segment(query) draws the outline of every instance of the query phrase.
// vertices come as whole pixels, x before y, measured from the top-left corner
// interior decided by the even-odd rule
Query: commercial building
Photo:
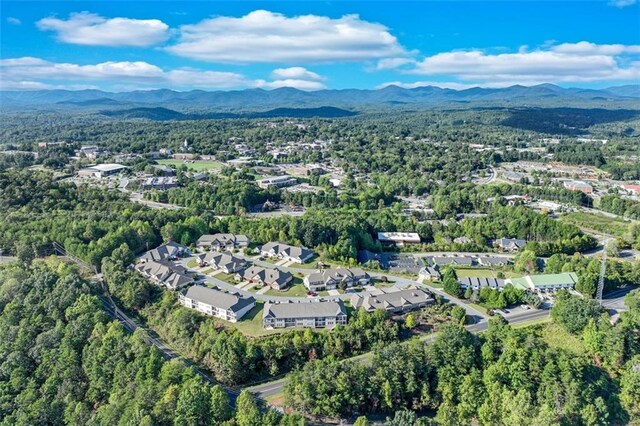
[[[251,296],[244,296],[223,291],[199,285],[195,285],[180,293],[179,296],[179,302],[185,307],[196,310],[201,313],[219,318],[226,321],[235,322],[239,320],[248,312],[255,307],[256,303],[255,299]]]
[[[85,177],[92,177],[103,178],[109,176],[115,175],[120,173],[128,167],[119,164],[111,163],[109,164],[101,164],[92,166],[82,169],[78,171],[78,176]]]
[[[386,289],[377,289],[374,291],[363,295],[359,294],[352,295],[351,303],[354,308],[361,308],[370,312],[379,309],[394,313],[400,313],[410,311],[427,306],[436,302],[429,292],[421,288],[416,287],[400,288],[394,286]]]
[[[347,325],[347,314],[346,309],[342,301],[337,301],[307,301],[275,303],[269,302],[265,303],[263,314],[263,326],[265,329],[294,327],[317,328],[333,328],[338,325]]]
[[[257,183],[258,186],[265,189],[273,187],[279,188],[291,186],[296,184],[299,182],[294,178],[287,175],[282,175],[284,176],[271,177],[258,180]]]
[[[165,190],[177,187],[178,183],[177,178],[173,176],[165,176],[161,177],[154,177],[146,178],[142,183],[142,189],[146,191],[153,190]]]
[[[397,246],[403,246],[409,244],[419,244],[421,240],[418,233],[410,232],[378,232],[377,235],[379,241],[384,244],[394,244]]]
[[[563,186],[567,189],[571,190],[580,191],[586,194],[592,194],[593,192],[593,187],[589,184],[585,182],[581,181],[564,181]]]

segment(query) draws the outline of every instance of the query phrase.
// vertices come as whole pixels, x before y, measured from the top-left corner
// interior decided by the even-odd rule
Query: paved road
[[[282,393],[288,381],[288,377],[283,378],[248,388],[253,394],[260,398],[266,398]],[[512,325],[537,319],[550,315],[548,310],[532,310],[513,317],[508,320]],[[488,321],[484,319],[479,322],[465,327],[469,332],[477,334],[488,329]],[[362,362],[369,359],[369,354],[363,354],[344,361],[358,361]],[[419,338],[426,343],[430,343],[436,338],[437,334],[432,334]]]

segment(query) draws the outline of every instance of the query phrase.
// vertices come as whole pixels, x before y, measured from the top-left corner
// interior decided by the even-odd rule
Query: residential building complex
[[[342,282],[345,288],[351,287],[355,285],[366,285],[370,283],[370,276],[363,270],[359,268],[338,268],[336,269],[329,269],[318,272],[312,273],[304,278],[304,284],[310,291],[317,291],[334,289],[339,288]]]
[[[218,233],[216,234],[206,234],[201,236],[196,242],[196,247],[200,249],[208,249],[216,251],[229,251],[235,249],[245,248],[249,246],[250,242],[249,238],[245,235],[239,235],[227,233]]]
[[[234,256],[230,253],[227,252],[221,253],[214,252],[198,255],[198,262],[200,266],[209,266],[217,270],[220,270],[225,273],[228,274],[239,272],[247,266],[247,261],[241,258]]]
[[[528,275],[520,278],[510,278],[505,280],[505,284],[511,284],[515,287],[537,293],[542,292],[553,292],[562,289],[573,289],[578,280],[577,274],[573,272],[566,272],[568,273],[532,275]]]
[[[173,260],[183,255],[188,252],[188,248],[175,242],[171,241],[167,243],[157,247],[157,248],[150,250],[140,257],[140,260],[144,262],[148,261]]]
[[[283,259],[297,263],[303,263],[314,256],[314,252],[303,247],[290,246],[290,245],[275,242],[271,242],[262,246],[260,250],[262,256],[273,258]]]
[[[401,288],[394,286],[386,289],[377,289],[372,292],[363,295],[355,294],[352,296],[351,303],[354,308],[362,308],[368,311],[372,311],[380,309],[394,313],[400,313],[424,307],[434,303],[435,301],[431,294],[422,288],[415,287]]]
[[[166,260],[161,260],[157,261],[151,260],[139,264],[135,266],[136,270],[149,279],[156,285],[163,286],[171,290],[175,290],[187,286],[193,282],[194,277],[190,275],[188,270],[181,266],[172,264],[172,263]]]
[[[235,279],[238,281],[250,282],[262,286],[268,286],[276,290],[284,290],[291,284],[293,277],[291,273],[275,269],[265,268],[257,266],[253,266],[243,271],[236,274]]]
[[[196,310],[204,314],[213,316],[231,322],[236,322],[242,318],[245,314],[255,307],[256,303],[255,299],[250,296],[247,297],[236,294],[230,293],[217,289],[199,285],[195,285],[179,293],[179,302],[185,307]]]
[[[263,327],[267,329],[278,328],[296,327],[315,328],[333,328],[338,325],[347,325],[347,314],[346,309],[342,301],[308,301],[273,303],[269,302],[265,303],[263,314]]]

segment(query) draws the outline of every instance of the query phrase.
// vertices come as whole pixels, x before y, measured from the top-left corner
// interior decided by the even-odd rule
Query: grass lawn
[[[222,163],[216,161],[194,160],[165,159],[156,161],[158,164],[178,167],[182,165],[186,165],[189,170],[197,171],[201,171],[215,169],[220,169],[223,167]]]
[[[308,289],[302,284],[302,280],[295,276],[291,285],[287,290],[281,291],[276,290],[272,289],[268,290],[265,294],[271,296],[294,297],[306,297]]]
[[[209,274],[215,271],[214,270],[213,268],[209,268],[201,271],[203,274]]]
[[[289,329],[264,330],[262,319],[263,307],[263,302],[258,301],[254,308],[245,315],[239,322],[233,323],[221,320],[217,320],[226,327],[230,327],[235,328],[247,336],[260,336],[279,333]]]
[[[194,268],[198,266],[198,262],[194,259],[187,261],[187,267],[192,268]]]
[[[289,266],[293,268],[307,269],[311,270],[318,269],[317,264],[317,259],[312,259],[312,260],[306,263],[301,264],[295,263],[293,263]],[[331,267],[327,263],[327,268]]]
[[[584,212],[573,212],[561,216],[560,220],[564,222],[573,224],[582,229],[613,235],[617,237],[621,237],[628,232],[631,222],[627,222],[619,218],[614,218],[603,215]]]
[[[514,324],[510,327],[514,328],[522,328],[538,324],[550,323],[551,322],[551,318],[550,316],[546,316],[541,318],[540,318],[522,322],[515,324]]]
[[[234,279],[235,274],[231,274],[219,273],[213,277],[215,278],[225,282],[235,285],[239,283]]]

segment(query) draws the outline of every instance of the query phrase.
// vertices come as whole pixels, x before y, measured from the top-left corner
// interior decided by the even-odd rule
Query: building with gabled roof
[[[495,239],[494,244],[495,246],[502,250],[509,251],[518,251],[526,245],[527,241],[522,239],[508,238]]]
[[[344,304],[340,299],[336,301],[301,301],[276,303],[270,302],[265,303],[263,314],[263,327],[266,329],[296,327],[315,328],[333,328],[338,325],[347,325],[347,313]]]
[[[239,272],[235,275],[235,279],[238,281],[250,282],[261,286],[268,286],[276,290],[284,290],[290,285],[293,279],[293,275],[288,272],[282,271],[278,269],[265,268],[258,266],[253,266],[251,267]]]
[[[256,303],[255,299],[251,296],[245,296],[238,294],[222,291],[216,288],[211,288],[200,285],[195,285],[183,291],[179,295],[179,302],[185,307],[196,310],[204,314],[213,316],[231,322],[236,322],[242,318],[245,314],[255,307]]]
[[[458,282],[460,283],[460,287],[464,290],[470,288],[475,291],[478,291],[484,288],[489,288],[495,290],[502,291],[505,284],[503,279],[496,278],[490,277],[459,277]]]
[[[281,259],[285,259],[288,261],[292,261],[296,263],[303,263],[314,256],[314,252],[306,248],[302,247],[292,246],[276,242],[270,242],[263,245],[260,250],[262,256]]]
[[[149,279],[156,285],[163,286],[171,290],[175,290],[186,286],[192,283],[194,279],[187,269],[179,265],[175,265],[165,260],[154,261],[154,259],[146,262],[136,265],[136,270]]]
[[[148,251],[139,258],[142,262],[149,261],[172,260],[183,255],[188,252],[187,247],[172,241],[168,242],[156,248]]]
[[[421,241],[419,234],[414,232],[378,232],[377,237],[380,242],[384,244],[385,243],[394,244],[397,246],[403,246],[409,244],[419,244]]]
[[[336,268],[334,269],[328,269],[312,273],[305,277],[303,281],[305,287],[312,291],[317,291],[334,289],[340,286],[340,283],[344,283],[345,287],[351,287],[355,285],[366,285],[370,283],[370,275],[360,268]]]
[[[234,256],[228,252],[219,253],[215,252],[207,252],[209,253],[202,254],[198,256],[198,262],[200,266],[209,266],[217,270],[220,270],[227,274],[238,272],[245,268],[247,265],[247,261],[241,258]]]
[[[202,249],[208,249],[216,251],[228,251],[248,247],[250,243],[250,239],[245,235],[226,233],[218,233],[214,234],[206,234],[201,236],[196,242],[196,247]]]
[[[431,294],[422,288],[416,287],[401,288],[393,286],[386,289],[377,289],[369,293],[363,294],[353,294],[351,301],[353,308],[361,308],[370,312],[379,309],[394,313],[401,313],[425,307],[436,302]]]

